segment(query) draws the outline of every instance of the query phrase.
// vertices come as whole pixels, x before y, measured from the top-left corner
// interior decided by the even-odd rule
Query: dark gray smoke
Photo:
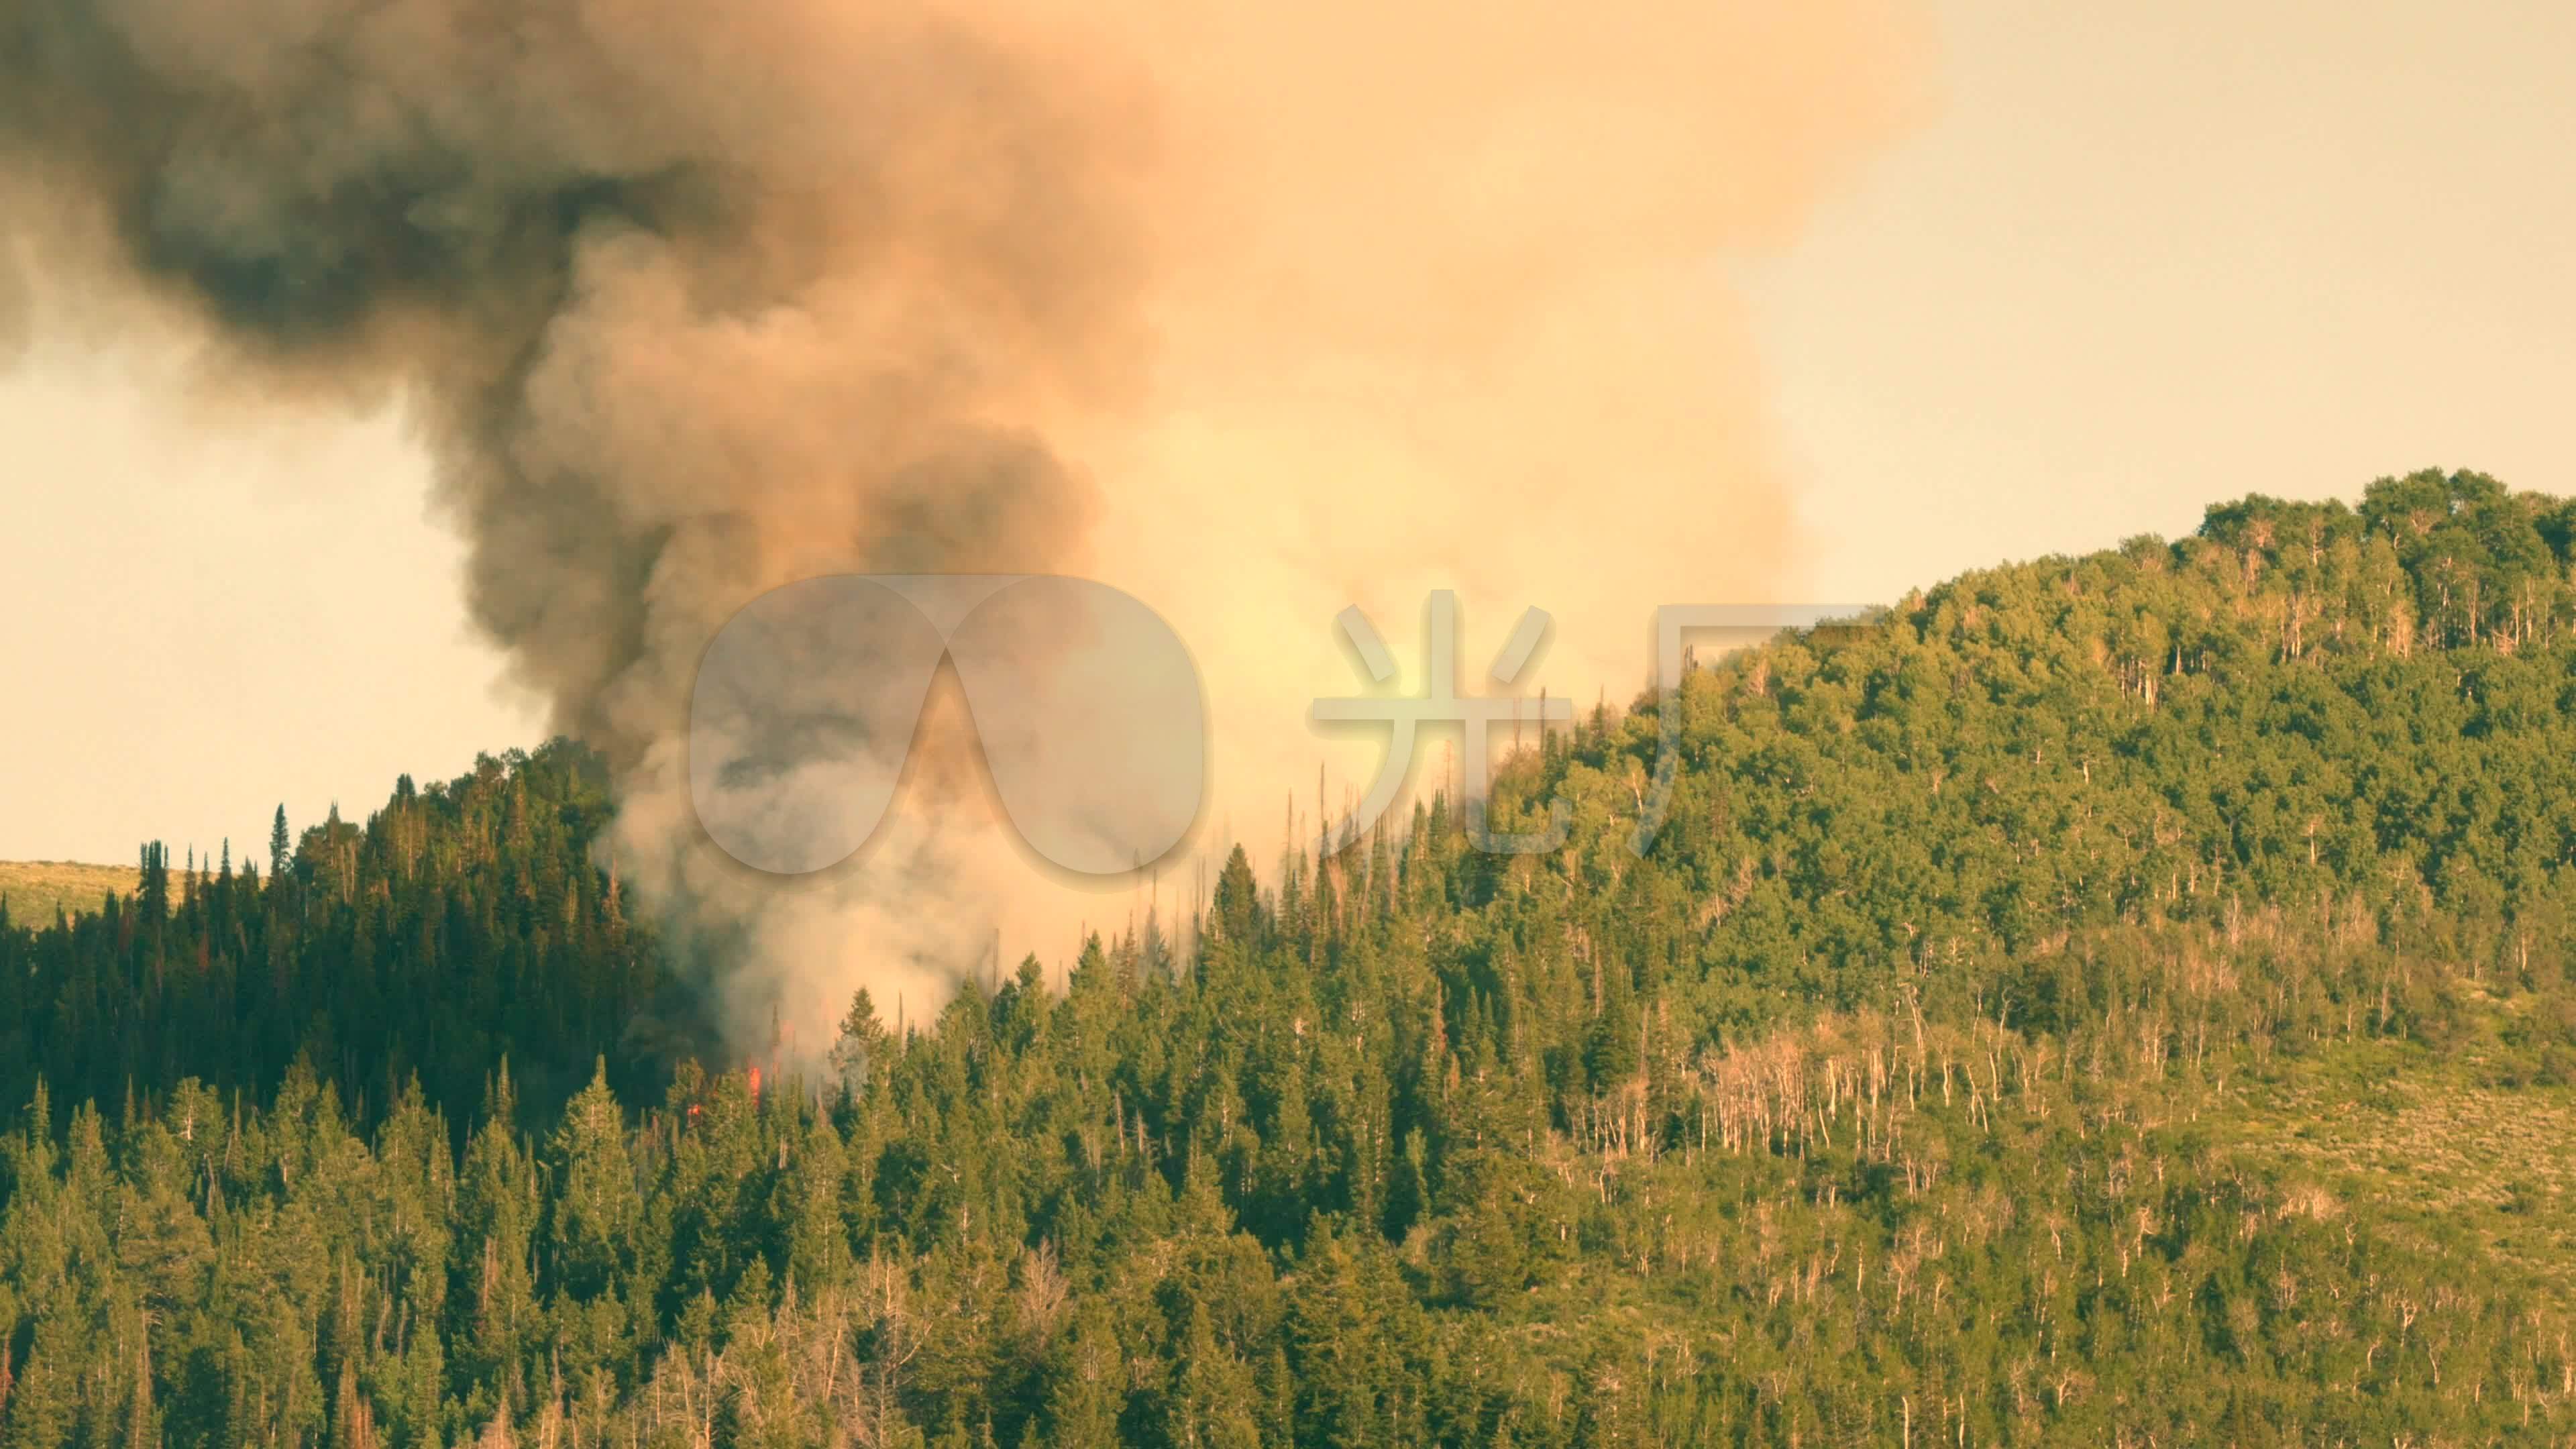
[[[282,397],[402,398],[435,455],[441,496],[469,538],[473,616],[552,704],[556,725],[605,751],[627,800],[629,868],[702,874],[668,843],[688,836],[679,742],[695,660],[721,622],[767,587],[819,572],[1061,569],[1095,509],[1093,492],[1039,433],[1052,410],[1126,390],[1135,353],[1130,129],[1026,23],[1010,35],[923,4],[796,0],[714,7],[695,0],[10,0],[0,19],[0,216],[64,307],[148,305],[181,315],[217,341],[227,384]],[[0,349],[21,331],[15,268],[0,266]],[[720,876],[659,885],[701,905],[728,890]]]
[[[671,677],[716,622],[799,559],[876,567],[1034,567],[1053,562],[1092,502],[1029,428],[1051,394],[1098,385],[1115,371],[1131,267],[1109,186],[1115,148],[1073,87],[1001,41],[912,5],[432,0],[16,0],[0,28],[0,123],[10,221],[35,233],[49,270],[115,274],[199,316],[273,387],[408,393],[472,543],[474,612],[571,728],[629,766],[670,730]]]

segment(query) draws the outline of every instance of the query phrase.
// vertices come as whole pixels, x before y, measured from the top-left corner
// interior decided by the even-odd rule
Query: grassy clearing
[[[2491,1007],[2468,1040],[2441,1051],[2406,1042],[2351,1043],[2303,1060],[2276,1060],[2268,1080],[2248,1086],[2223,1128],[2241,1152],[2288,1188],[2321,1192],[2333,1211],[2348,1211],[2405,1242],[2482,1249],[2502,1272],[2545,1286],[2563,1302],[2576,1303],[2576,1088],[2530,1084],[2512,1072],[2511,1053],[2495,1032],[2506,1012]]]
[[[22,924],[49,925],[58,908],[75,915],[97,912],[107,892],[130,896],[139,885],[139,870],[133,866],[111,866],[66,862],[0,862],[0,900],[5,900],[11,921]]]

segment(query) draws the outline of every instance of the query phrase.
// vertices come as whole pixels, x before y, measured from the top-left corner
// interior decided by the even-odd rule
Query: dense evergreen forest
[[[2212,509],[2194,536],[1968,574],[1856,627],[1786,637],[1696,670],[1677,700],[1600,713],[1515,759],[1499,780],[1496,827],[1525,830],[1555,796],[1574,805],[1568,844],[1542,857],[1475,853],[1441,803],[1326,858],[1234,859],[1188,918],[1086,943],[1059,992],[1039,961],[900,1033],[862,996],[824,1075],[780,1083],[700,1066],[685,1000],[591,847],[610,806],[594,764],[566,743],[394,796],[370,821],[276,830],[270,875],[145,852],[143,889],[76,918],[0,922],[0,1086],[20,1108],[0,1145],[0,1448],[67,1445],[1647,1446],[1712,1444],[2471,1445],[2576,1441],[2576,503],[2431,472],[2374,484],[2357,508],[2249,499]],[[1672,706],[1683,751],[1668,817],[1647,855],[1629,849]]]

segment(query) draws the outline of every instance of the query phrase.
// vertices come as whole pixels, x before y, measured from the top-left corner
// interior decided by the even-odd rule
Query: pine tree
[[[291,839],[286,815],[282,803],[275,810],[269,839],[267,871],[273,888],[284,881],[293,862]]]

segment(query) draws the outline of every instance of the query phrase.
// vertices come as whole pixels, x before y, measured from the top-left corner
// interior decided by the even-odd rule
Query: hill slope
[[[49,861],[21,862],[0,861],[0,904],[4,904],[12,920],[25,924],[50,925],[58,910],[76,914],[97,911],[107,894],[133,895],[142,877],[138,868]]]
[[[2213,509],[2195,537],[1968,574],[1857,630],[1787,638],[1695,673],[1679,698],[1585,721],[1503,771],[1496,828],[1527,831],[1562,797],[1573,831],[1545,856],[1481,855],[1439,805],[1327,859],[1284,859],[1263,887],[1240,851],[1188,919],[1085,945],[1060,996],[1038,963],[900,1037],[862,996],[823,1079],[644,1069],[667,977],[585,852],[605,808],[579,750],[558,744],[306,832],[279,880],[148,878],[133,905],[55,933],[0,932],[0,1067],[55,1084],[0,1150],[0,1341],[19,1351],[6,1442],[454,1442],[487,1433],[590,1442],[935,1445],[2424,1444],[2576,1442],[2576,1228],[2565,1142],[2576,1115],[2576,507],[2462,473],[2375,484],[2358,509],[2251,499]],[[601,1043],[607,1077],[563,1104],[528,1107],[500,1053],[561,1083]],[[1674,708],[1674,805],[1650,851],[1629,849]]]

